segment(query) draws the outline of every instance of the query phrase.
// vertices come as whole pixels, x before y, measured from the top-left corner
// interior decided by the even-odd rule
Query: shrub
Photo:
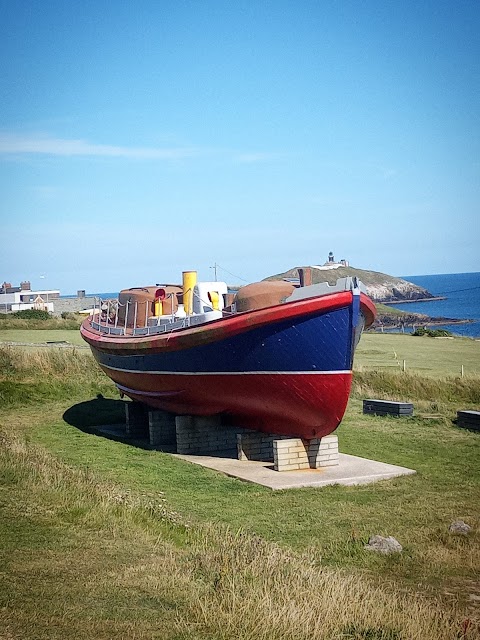
[[[418,336],[439,337],[449,337],[453,335],[448,330],[442,329],[430,329],[426,327],[419,327],[410,335],[414,336]]]
[[[13,316],[17,318],[31,320],[48,320],[51,316],[49,312],[44,310],[32,309],[26,309],[24,310],[18,311],[11,314]]]

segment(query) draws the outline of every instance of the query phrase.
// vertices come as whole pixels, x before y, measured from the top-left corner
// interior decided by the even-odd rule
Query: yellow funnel
[[[184,271],[182,275],[183,275],[183,298],[185,311],[187,315],[191,315],[193,312],[193,291],[197,281],[197,271]]]
[[[208,295],[209,295],[210,302],[211,300],[213,310],[219,310],[219,293],[216,291],[210,291]]]

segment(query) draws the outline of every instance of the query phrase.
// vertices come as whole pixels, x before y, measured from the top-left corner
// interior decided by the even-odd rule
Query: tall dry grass
[[[437,379],[401,371],[355,371],[353,376],[352,395],[360,398],[375,397],[395,400],[400,397],[409,398],[413,400],[420,400],[440,402],[464,402],[472,404],[480,404],[480,377],[456,377]]]
[[[439,640],[456,638],[461,625],[438,605],[413,596],[396,593],[391,589],[375,587],[366,579],[352,573],[315,566],[308,556],[289,553],[264,540],[241,534],[235,535],[215,528],[205,532],[203,537],[196,545],[191,559],[198,575],[205,585],[203,593],[198,596],[195,609],[198,620],[217,633],[219,638],[239,637],[254,640],[276,638],[288,639],[307,638],[314,640],[341,639],[397,640],[404,639]]]
[[[95,519],[106,517],[109,511],[114,509],[116,514],[135,518],[139,514],[145,515],[171,523],[181,523],[178,514],[167,507],[162,493],[135,494],[102,479],[87,469],[70,466],[54,457],[41,447],[31,444],[24,438],[20,437],[13,431],[8,432],[4,429],[0,429],[0,461],[4,469],[9,466],[13,473],[15,482],[21,482],[33,491],[37,490],[39,486],[57,491],[62,495],[61,505],[67,501],[72,508],[76,503],[90,506],[90,516],[96,513]]]
[[[107,378],[96,364],[92,355],[87,351],[72,348],[26,349],[18,347],[0,346],[0,404],[11,406],[21,403],[43,402],[49,399],[64,399],[91,395],[95,396],[99,391],[107,394],[114,390],[113,383]]]
[[[52,377],[56,378],[70,376],[89,376],[94,375],[97,369],[94,365],[93,358],[89,352],[73,348],[25,349],[9,346],[0,346],[0,376],[21,379],[28,377]]]
[[[25,330],[34,330],[38,329],[49,330],[78,330],[84,318],[79,314],[69,314],[68,318],[56,317],[51,317],[47,319],[24,319],[16,317],[11,314],[6,314],[0,313],[0,330],[18,329]]]

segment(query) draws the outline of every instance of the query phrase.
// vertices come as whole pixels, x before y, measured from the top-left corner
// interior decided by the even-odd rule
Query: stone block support
[[[324,467],[338,465],[339,461],[338,444],[338,436],[334,435],[330,435],[320,439],[303,440],[299,438],[291,438],[273,441],[274,463],[274,469],[277,471],[283,471],[311,469],[316,469]]]
[[[241,460],[268,461],[273,461],[274,457],[273,450],[273,443],[274,439],[279,437],[274,435],[255,431],[246,430],[245,432],[237,434],[237,439],[238,459]]]
[[[310,467],[315,469],[318,468],[330,466],[335,466],[339,464],[338,436],[334,434],[331,434],[320,439],[313,439],[309,441],[305,441],[307,443],[307,451]]]
[[[176,444],[176,430],[175,415],[165,411],[159,410],[149,410],[148,415],[149,441],[151,446],[157,446],[166,445],[174,447]]]
[[[146,405],[135,401],[125,402],[126,422],[126,435],[133,438],[143,439],[148,437],[148,422],[147,409]]]
[[[305,443],[309,442],[299,438],[287,438],[289,439],[275,440],[273,444],[274,456],[274,469],[277,471],[285,471],[309,469],[310,467],[307,450]]]
[[[190,454],[195,455],[222,455],[226,457],[237,457],[237,433],[244,430],[242,428],[226,426],[222,424],[220,415],[212,416],[176,416],[176,431],[177,453],[186,455]]]

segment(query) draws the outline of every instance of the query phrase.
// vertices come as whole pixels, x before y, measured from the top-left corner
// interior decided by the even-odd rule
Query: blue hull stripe
[[[346,307],[329,312],[276,323],[249,330],[235,336],[207,344],[203,344],[187,349],[161,353],[150,353],[131,355],[116,355],[95,349],[95,355],[99,363],[112,369],[158,373],[162,372],[177,373],[191,372],[216,374],[246,372],[258,373],[267,372],[338,372],[350,371],[352,367],[352,346],[353,338],[352,307]]]

